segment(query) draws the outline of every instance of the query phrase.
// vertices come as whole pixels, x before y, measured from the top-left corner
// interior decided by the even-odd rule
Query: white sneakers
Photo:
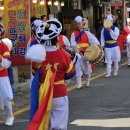
[[[114,76],[117,76],[118,74],[118,72],[116,70],[114,73]],[[108,78],[112,75],[110,74],[108,74],[104,77],[107,78]]]
[[[83,86],[78,86],[77,89],[81,89],[82,87]]]
[[[108,78],[112,75],[108,74],[104,77],[107,78]]]
[[[87,81],[86,86],[86,87],[90,87],[90,81]]]
[[[5,125],[10,126],[12,126],[13,125],[14,117],[9,117],[11,118],[7,118]]]
[[[116,70],[114,73],[114,76],[117,76],[118,72]]]

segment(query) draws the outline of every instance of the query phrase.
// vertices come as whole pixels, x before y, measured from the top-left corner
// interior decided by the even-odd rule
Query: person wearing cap
[[[13,98],[13,93],[11,87],[11,86],[8,75],[8,70],[7,70],[11,65],[10,56],[10,52],[9,48],[13,48],[12,47],[12,43],[11,40],[10,40],[6,38],[5,38],[1,40],[0,43],[0,94],[2,98],[1,103],[2,109],[4,109],[6,114],[6,119],[7,117],[5,125],[11,126],[12,125],[13,125],[14,118],[12,110],[12,106],[11,101]],[[8,45],[7,44],[9,43],[10,44],[8,48]]]
[[[114,76],[117,76],[118,72],[119,65],[118,65],[120,61],[121,58],[120,51],[117,41],[119,34],[119,29],[115,26],[113,26],[113,19],[114,21],[113,17],[114,18],[110,13],[106,18],[104,22],[104,28],[102,29],[101,34],[101,44],[103,48],[104,46],[105,55],[106,71],[107,73],[105,77],[107,78],[111,76],[111,74],[112,62],[114,65]],[[108,23],[106,25],[105,22]]]
[[[27,47],[26,48],[27,48],[27,51],[30,47],[34,45],[40,44],[40,39],[39,38],[37,38],[37,36],[36,36],[36,30],[39,26],[43,24],[43,22],[40,20],[38,18],[34,17],[32,17],[30,21],[31,21],[31,38],[29,40],[27,44]],[[33,79],[33,69],[32,69],[32,65],[31,65],[31,74],[30,74],[30,77],[31,77],[31,82],[30,83],[32,82]],[[33,54],[34,55],[34,54]],[[27,61],[28,62],[28,61]],[[32,63],[31,63],[32,64]]]
[[[43,22],[42,21],[38,19],[34,19],[34,20],[35,21],[31,20],[32,24],[31,22],[31,37],[28,42],[27,45],[27,51],[31,45],[32,46],[36,44],[39,44],[40,41],[39,40],[36,36],[36,30],[38,27],[38,26],[42,25]]]
[[[94,44],[98,45],[100,44],[96,37],[91,33],[89,31],[85,31],[83,27],[84,27],[85,23],[84,19],[80,16],[76,16],[78,17],[75,17],[74,22],[76,27],[76,31],[73,32],[71,36],[71,46],[73,46],[75,50],[77,50],[78,53],[78,49],[79,50],[84,50],[90,45]],[[82,56],[82,52],[83,51],[79,52],[81,55],[78,59],[75,65],[76,73],[76,77],[77,87],[79,90],[82,86],[82,83],[81,78],[84,73],[86,77],[86,86],[90,86],[90,79],[92,71],[91,68],[91,64],[87,61],[85,61],[83,55]]]
[[[30,119],[30,123],[27,130],[67,130],[68,119],[69,111],[69,105],[67,93],[67,87],[65,83],[65,79],[73,78],[71,77],[75,76],[75,70],[72,62],[70,58],[64,49],[60,49],[56,46],[58,41],[57,37],[60,33],[62,29],[62,26],[60,22],[56,19],[51,19],[47,21],[48,27],[43,26],[39,26],[36,32],[38,38],[39,38],[46,41],[46,44],[44,45],[46,53],[46,55],[38,68],[37,67],[36,62],[36,58],[33,65],[33,69],[36,70],[35,73],[31,88],[31,100]],[[31,53],[35,53],[35,57],[41,51],[34,49],[35,50]],[[38,82],[37,87],[36,86],[36,81]],[[32,47],[36,47],[34,46],[33,46],[29,48],[31,49]],[[34,102],[38,100],[38,103]],[[40,78],[35,78],[38,76]],[[35,86],[37,88],[34,90]],[[43,93],[45,89],[45,93],[41,94]],[[36,95],[38,95],[38,99],[37,97]],[[36,108],[36,110],[33,109]]]

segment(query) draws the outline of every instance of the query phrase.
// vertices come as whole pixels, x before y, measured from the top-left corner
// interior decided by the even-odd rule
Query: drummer
[[[83,27],[84,27],[85,23],[85,20],[80,16],[76,16],[78,17],[75,17],[74,21],[76,29],[77,30],[73,32],[71,36],[71,44],[75,49],[81,56],[82,57],[79,57],[75,65],[76,73],[76,77],[77,87],[79,90],[82,86],[82,83],[81,78],[83,74],[85,75],[86,79],[86,86],[90,86],[90,79],[92,71],[91,67],[91,63],[90,65],[89,61],[86,61],[83,56],[83,53],[89,45],[94,44],[98,44],[96,45],[100,44],[96,37],[91,33],[89,31],[85,31]]]
[[[104,21],[104,27],[101,32],[101,45],[104,47],[105,55],[106,71],[107,73],[105,77],[107,78],[111,76],[111,67],[113,62],[114,64],[114,76],[117,76],[118,72],[118,64],[121,58],[120,51],[117,41],[119,34],[119,29],[117,27],[113,26],[113,22],[114,18],[111,14],[109,14]]]

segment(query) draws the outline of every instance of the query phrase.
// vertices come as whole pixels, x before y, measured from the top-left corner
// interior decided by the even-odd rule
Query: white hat
[[[48,40],[53,38],[60,34],[60,33],[62,30],[62,24],[58,21],[59,20],[55,18],[51,18],[51,19],[47,21],[47,24],[43,24],[37,28],[36,33],[37,37],[43,40]]]
[[[43,21],[39,20],[35,20],[31,25],[31,30],[36,30],[37,28],[38,27],[42,25]]]
[[[84,26],[86,24],[86,20],[80,16],[76,16],[78,17],[75,17],[74,22],[77,23],[82,23]]]
[[[106,20],[114,21],[115,17],[111,14],[110,14],[106,16]]]
[[[76,16],[78,17],[75,17],[74,21],[78,23],[82,23],[83,19],[81,16]]]
[[[35,26],[40,26],[43,22],[44,21],[39,20],[35,20],[34,23]]]
[[[10,39],[6,38],[5,38],[1,40],[3,41],[2,42],[7,45],[8,49],[9,49],[10,52],[13,46],[12,41]]]

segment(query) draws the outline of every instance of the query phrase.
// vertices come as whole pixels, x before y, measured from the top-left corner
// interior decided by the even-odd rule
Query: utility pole
[[[69,0],[67,1],[68,3],[68,10],[69,12],[70,5],[69,1],[70,2]]]
[[[126,25],[126,0],[123,0],[123,29]]]

